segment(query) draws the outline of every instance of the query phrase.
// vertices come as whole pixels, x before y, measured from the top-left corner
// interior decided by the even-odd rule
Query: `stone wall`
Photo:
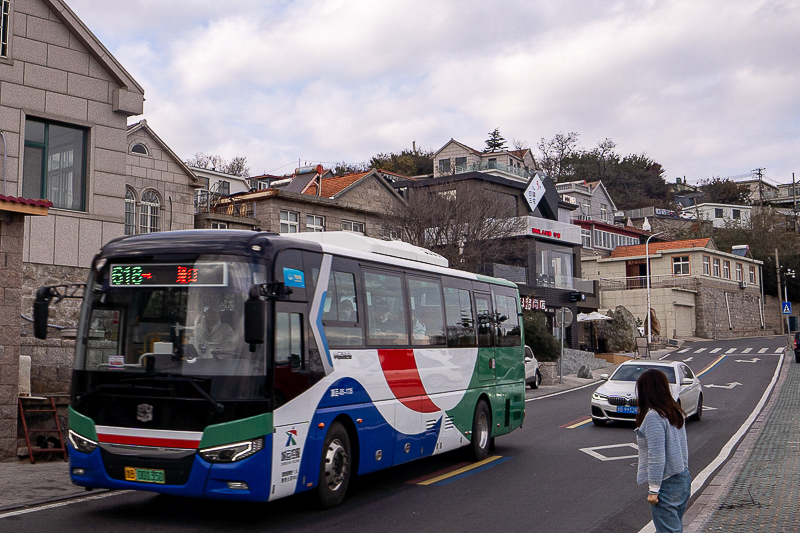
[[[592,370],[603,368],[609,364],[606,360],[597,358],[593,352],[570,349],[565,348],[563,353],[562,368],[563,375],[576,374],[579,369],[583,366],[587,366]]]

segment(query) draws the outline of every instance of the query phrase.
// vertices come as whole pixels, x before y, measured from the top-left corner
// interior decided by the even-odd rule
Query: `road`
[[[469,466],[458,453],[445,454],[360,478],[343,506],[329,511],[316,510],[313,499],[303,495],[264,504],[239,504],[191,500],[135,492],[112,493],[51,508],[0,519],[0,530],[82,532],[88,529],[125,532],[254,531],[330,532],[375,531],[452,531],[639,532],[650,520],[650,510],[645,501],[646,488],[636,485],[636,447],[632,424],[610,424],[604,428],[592,425],[588,416],[591,387],[528,400],[525,428],[498,440],[491,463],[456,475],[437,476],[442,470]],[[692,477],[704,479],[704,471],[753,412],[773,379],[786,340],[782,337],[688,343],[667,358],[686,361],[704,383],[705,409],[702,421],[687,423]]]

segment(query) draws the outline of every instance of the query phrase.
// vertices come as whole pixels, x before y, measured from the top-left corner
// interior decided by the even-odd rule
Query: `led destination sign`
[[[227,265],[223,263],[188,263],[186,264],[138,264],[110,265],[110,287],[157,286],[161,287],[176,286],[227,286]]]

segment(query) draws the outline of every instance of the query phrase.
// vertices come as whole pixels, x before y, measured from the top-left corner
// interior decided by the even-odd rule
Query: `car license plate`
[[[639,409],[635,406],[617,406],[616,412],[620,413],[633,414],[637,414]]]
[[[150,483],[165,484],[165,474],[164,470],[152,469],[143,469],[139,468],[125,467],[125,477],[126,481],[130,481],[146,483]]]

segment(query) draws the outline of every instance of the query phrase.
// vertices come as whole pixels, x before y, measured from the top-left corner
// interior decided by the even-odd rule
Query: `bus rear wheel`
[[[473,419],[470,449],[470,457],[476,461],[480,461],[484,459],[488,456],[492,442],[491,435],[491,417],[489,409],[485,401],[481,399],[476,406]]]
[[[351,452],[349,435],[343,426],[338,422],[334,422],[327,433],[324,443],[321,456],[319,478],[317,492],[320,503],[323,508],[328,509],[338,506],[344,499],[350,481],[351,469]]]

